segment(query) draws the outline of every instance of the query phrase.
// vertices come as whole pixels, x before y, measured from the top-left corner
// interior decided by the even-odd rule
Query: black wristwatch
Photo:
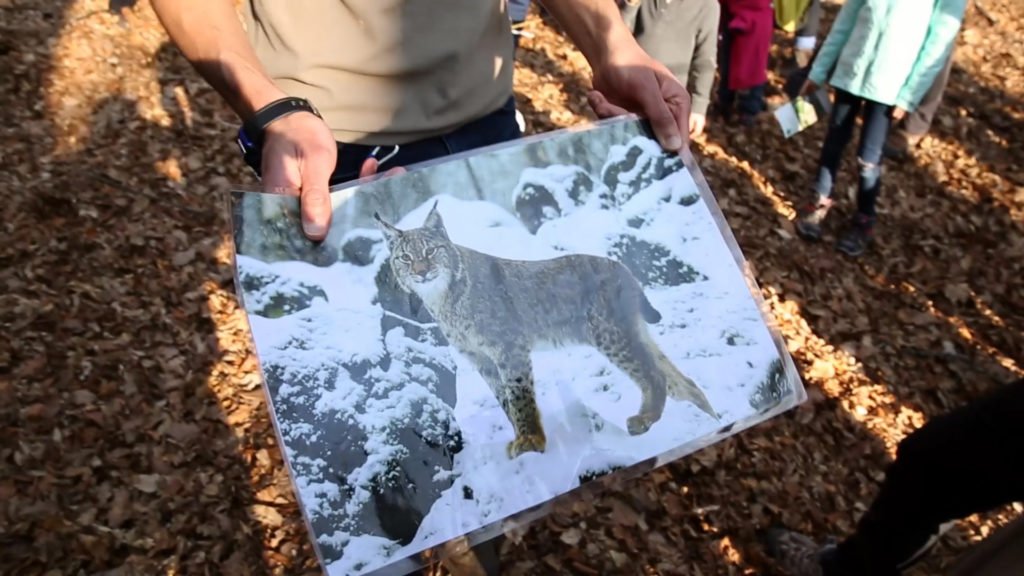
[[[264,137],[264,131],[271,123],[287,115],[298,112],[309,112],[322,119],[321,115],[311,102],[303,98],[295,97],[284,97],[270,103],[256,111],[242,126],[242,131],[247,139],[249,144],[258,149],[260,148]]]

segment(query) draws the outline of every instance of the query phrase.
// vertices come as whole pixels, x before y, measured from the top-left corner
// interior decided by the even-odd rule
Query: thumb
[[[301,183],[300,198],[303,231],[311,240],[320,241],[326,237],[330,223],[332,210],[329,189],[329,180],[335,166],[336,150],[320,149],[308,153],[303,159],[301,166]]]

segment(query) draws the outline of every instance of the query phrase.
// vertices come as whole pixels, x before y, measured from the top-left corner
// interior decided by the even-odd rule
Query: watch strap
[[[284,97],[268,104],[258,110],[243,124],[242,129],[245,134],[256,147],[261,146],[266,128],[273,122],[292,113],[301,112],[308,112],[322,118],[320,114],[312,104],[307,99],[296,97]]]

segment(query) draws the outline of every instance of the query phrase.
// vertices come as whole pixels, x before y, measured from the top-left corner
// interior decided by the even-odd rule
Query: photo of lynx
[[[473,364],[494,395],[514,428],[515,438],[506,448],[510,459],[528,451],[544,452],[547,442],[536,399],[531,351],[583,344],[597,349],[637,385],[642,395],[640,410],[626,420],[629,435],[645,434],[662,416],[667,397],[690,402],[716,420],[720,418],[700,388],[671,363],[652,338],[646,325],[659,322],[662,316],[651,304],[638,281],[623,264],[609,258],[580,254],[530,261],[498,258],[451,242],[436,201],[421,227],[402,231],[373,213],[387,241],[389,264],[400,287],[420,298],[450,343]]]

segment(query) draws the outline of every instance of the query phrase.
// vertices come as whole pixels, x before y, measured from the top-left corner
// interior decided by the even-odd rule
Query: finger
[[[379,166],[379,161],[375,158],[371,156],[365,160],[360,169],[359,178],[366,178],[374,175],[377,173]]]
[[[303,160],[301,167],[302,171],[301,203],[302,223],[304,232],[311,240],[320,241],[326,237],[329,227],[331,215],[331,204],[329,190],[329,180],[335,166],[336,156],[336,149],[333,154],[329,149],[317,149],[309,152]]]
[[[626,109],[610,103],[607,99],[601,92],[595,90],[588,93],[588,103],[594,111],[597,116],[602,119],[625,115],[629,113]]]
[[[380,163],[376,158],[370,157],[363,164],[360,169],[359,178],[366,178],[375,175],[379,170]],[[394,167],[384,172],[383,176],[386,177],[398,175],[407,172],[407,169],[403,167]]]
[[[683,85],[670,75],[666,76],[656,73],[661,90],[659,94],[651,93],[644,94],[645,98],[650,99],[650,106],[662,108],[668,113],[661,121],[663,125],[661,131],[664,135],[661,139],[665,148],[672,151],[677,151],[687,143],[689,134],[689,120],[691,116],[691,101],[688,93]],[[652,114],[651,121],[657,134],[659,130],[656,119]]]

